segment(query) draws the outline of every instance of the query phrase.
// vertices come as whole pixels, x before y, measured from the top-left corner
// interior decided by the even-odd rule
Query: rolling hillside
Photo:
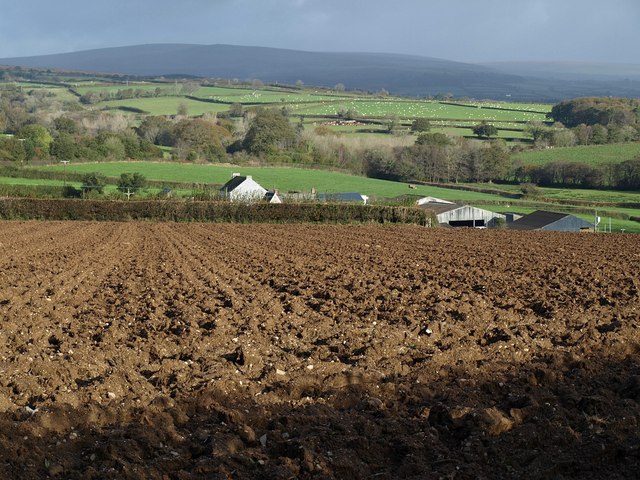
[[[537,76],[535,65],[523,74],[516,74],[490,66],[477,65],[419,56],[376,53],[348,53],[314,52],[258,47],[223,45],[154,44],[91,50],[53,55],[0,59],[0,65],[5,65],[99,72],[141,76],[161,76],[178,75],[246,80],[257,79],[270,83],[294,84],[299,80],[308,85],[333,86],[341,82],[349,89],[377,91],[383,88],[395,94],[422,96],[450,93],[458,97],[546,101],[554,101],[579,95],[613,95],[640,96],[640,83],[625,81],[623,77],[613,76],[598,80],[592,77],[548,78],[543,68]]]

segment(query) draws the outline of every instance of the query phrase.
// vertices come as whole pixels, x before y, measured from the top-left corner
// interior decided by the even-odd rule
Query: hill
[[[0,59],[0,64],[4,65],[86,71],[153,77],[178,75],[246,80],[257,79],[270,83],[293,84],[300,80],[306,84],[332,87],[340,83],[351,89],[374,91],[385,89],[395,94],[425,96],[449,93],[457,97],[504,99],[551,102],[570,97],[586,95],[611,95],[640,97],[640,82],[626,80],[616,74],[605,78],[581,77],[548,79],[542,69],[537,76],[535,64],[521,75],[505,68],[491,65],[477,65],[419,56],[378,53],[353,53],[315,52],[259,47],[224,45],[155,44],[99,49],[51,55]]]

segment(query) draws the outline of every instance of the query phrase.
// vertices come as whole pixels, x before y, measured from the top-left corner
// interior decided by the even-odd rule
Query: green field
[[[283,192],[293,191],[310,192],[313,187],[320,193],[333,193],[351,191],[357,191],[375,198],[391,198],[402,194],[428,195],[452,200],[471,201],[488,201],[502,199],[498,196],[474,192],[455,190],[437,187],[419,186],[415,189],[409,189],[406,183],[401,183],[356,176],[338,172],[284,167],[247,167],[206,164],[189,164],[142,162],[114,162],[110,163],[69,164],[66,170],[80,173],[99,172],[112,177],[119,177],[122,172],[137,172],[143,174],[148,180],[153,180],[202,184],[223,184],[230,178],[233,172],[239,172],[244,175],[252,175],[255,180],[266,188],[271,189],[275,188]],[[37,168],[61,170],[61,165]]]
[[[513,160],[524,164],[535,165],[541,165],[555,161],[575,162],[596,165],[602,165],[616,163],[635,158],[640,157],[640,143],[628,143],[626,144],[614,144],[551,148],[543,150],[534,150],[522,152],[512,156]]]
[[[640,203],[640,191],[599,190],[593,189],[549,188],[551,187],[538,187],[542,197],[554,200],[571,200],[593,202],[624,203]],[[503,191],[511,193],[521,193],[521,188],[519,185],[503,184],[495,184],[462,184],[475,188],[484,188]]]
[[[64,186],[65,182],[62,181],[43,179],[17,178],[10,177],[0,177],[0,184],[11,185],[35,185],[58,186]],[[82,184],[79,182],[66,182],[66,184],[71,185],[78,187]]]
[[[215,113],[228,110],[229,105],[202,102],[181,97],[158,97],[156,98],[144,98],[106,101],[98,103],[94,108],[109,108],[113,109],[123,107],[128,107],[138,109],[155,116],[162,115],[175,115],[181,104],[187,105],[188,115],[193,116],[197,116],[206,113]]]
[[[126,90],[137,90],[145,92],[154,92],[159,88],[166,91],[175,89],[174,85],[169,83],[165,84],[142,84],[137,83],[133,84],[114,84],[116,85],[108,84],[103,85],[81,86],[74,89],[80,94],[83,95],[90,92],[100,93],[101,92],[106,92],[110,94],[114,94],[119,91]]]
[[[278,91],[254,89],[241,89],[214,87],[202,87],[193,94],[193,96],[205,99],[211,99],[225,102],[246,104],[267,103],[285,103],[287,104],[305,102],[336,101],[349,98],[343,95],[341,96],[336,96],[324,94],[318,94],[311,92],[300,92]]]
[[[539,113],[482,108],[480,104],[474,108],[465,106],[446,104],[435,101],[422,101],[418,100],[410,101],[384,100],[355,99],[344,102],[328,102],[317,104],[291,105],[293,113],[305,115],[335,115],[339,110],[356,110],[361,117],[373,117],[396,116],[406,119],[422,117],[427,118],[437,118],[456,119],[464,121],[493,121],[508,122],[519,121],[523,122],[534,121],[546,121],[545,114]]]

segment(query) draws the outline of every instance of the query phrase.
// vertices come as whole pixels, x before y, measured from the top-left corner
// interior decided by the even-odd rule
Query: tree
[[[498,180],[505,179],[509,171],[510,165],[510,156],[504,145],[504,143],[498,140],[499,141],[492,141],[489,146],[484,148],[481,151],[482,165],[482,180]]]
[[[12,137],[6,137],[0,136],[0,159],[13,161],[17,163],[22,163],[27,159],[24,143],[14,136]]]
[[[137,134],[144,139],[154,144],[165,146],[173,146],[175,143],[175,124],[164,117],[160,116],[147,116],[136,130]]]
[[[388,133],[393,133],[393,132],[400,124],[400,120],[398,116],[396,115],[387,115],[384,120],[384,124]]]
[[[121,192],[126,193],[137,193],[146,186],[146,178],[141,174],[137,172],[132,173],[122,173],[118,182],[118,188]]]
[[[82,184],[81,188],[84,194],[94,192],[99,194],[103,193],[106,182],[106,178],[104,174],[97,172],[91,172],[83,175],[82,180]]]
[[[243,148],[251,153],[256,155],[273,153],[277,151],[286,149],[294,145],[297,137],[294,129],[289,121],[279,110],[259,109],[252,120],[243,141]]]
[[[405,181],[414,178],[416,171],[415,164],[412,163],[412,159],[402,154],[402,149],[395,152],[382,149],[377,149],[373,150],[368,150],[364,152],[363,157],[365,172],[368,177],[382,179],[400,181]]]
[[[528,122],[524,129],[524,132],[529,135],[532,139],[534,143],[538,142],[543,139],[546,133],[548,132],[549,128],[540,122]]]
[[[55,137],[50,147],[50,154],[60,160],[68,161],[77,158],[79,154],[79,149],[77,139],[70,134],[65,132],[61,132]]]
[[[483,122],[473,127],[473,133],[480,138],[489,138],[492,136],[496,136],[498,132],[497,128],[495,126],[485,123],[487,122]]]
[[[623,189],[640,190],[640,158],[635,158],[637,159],[628,160],[616,165],[615,174],[615,179],[616,187]]]
[[[337,116],[340,118],[347,120],[353,120],[359,117],[359,113],[356,109],[352,108],[343,108],[337,111]]]
[[[18,133],[18,138],[25,140],[25,146],[31,153],[31,157],[28,158],[36,157],[45,159],[49,157],[50,153],[50,146],[53,138],[47,129],[41,125],[33,124],[22,127]]]
[[[594,125],[598,124],[608,127],[612,125],[622,126],[627,125],[633,125],[638,123],[637,109],[640,107],[640,104],[637,99],[628,99],[605,97],[586,97],[563,101],[557,104],[552,107],[551,111],[547,116],[571,128],[575,127],[581,124],[590,125]]]
[[[186,95],[191,95],[197,91],[200,87],[200,84],[196,82],[186,82],[181,85],[181,92]]]
[[[174,131],[175,139],[175,146],[180,147],[181,157],[193,160],[200,158],[210,161],[220,161],[225,157],[226,153],[224,143],[231,138],[231,133],[224,128],[214,123],[201,119],[184,119],[177,123]]]
[[[242,117],[244,113],[244,111],[243,107],[241,103],[233,103],[230,107],[229,111],[229,115],[232,117]]]
[[[431,125],[430,121],[426,118],[417,118],[412,122],[411,129],[412,132],[421,133],[425,132],[429,132],[431,129]]]
[[[449,146],[454,144],[449,137],[445,134],[437,132],[433,133],[423,133],[419,135],[416,139],[415,144],[418,145]]]
[[[178,104],[177,115],[180,116],[188,116],[188,107],[186,103],[184,102],[180,102],[179,106]]]
[[[53,123],[53,127],[55,132],[73,134],[77,133],[79,129],[77,123],[72,119],[68,117],[61,116],[54,119]]]

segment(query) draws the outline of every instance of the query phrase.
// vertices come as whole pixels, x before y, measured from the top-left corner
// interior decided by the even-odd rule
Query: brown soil
[[[0,229],[0,478],[147,478],[151,479],[312,478],[386,479],[395,478],[636,478],[640,469],[640,237],[632,235],[553,234],[491,231],[431,230],[418,227],[47,222],[1,222]]]

